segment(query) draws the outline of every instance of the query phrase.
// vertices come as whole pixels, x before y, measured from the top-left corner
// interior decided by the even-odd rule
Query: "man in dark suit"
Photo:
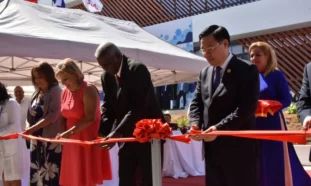
[[[156,97],[151,79],[150,73],[145,65],[136,60],[127,58],[126,56],[122,54],[118,47],[111,43],[107,43],[103,45],[100,45],[96,51],[95,55],[99,64],[104,70],[104,72],[101,77],[103,89],[105,95],[104,99],[100,133],[107,138],[106,139],[120,136],[121,137],[133,137],[133,132],[135,128],[135,124],[142,119],[163,119],[163,115]],[[151,143],[136,143],[121,143],[119,151],[119,175],[120,181],[119,186],[136,186],[135,179],[135,172],[138,167],[141,171],[142,181],[142,186],[152,186],[151,150]],[[116,119],[116,126],[115,130],[111,132],[114,120]],[[113,144],[111,144],[106,147],[111,148]]]
[[[302,84],[299,94],[300,92],[300,95],[298,101],[296,105],[297,106],[298,114],[303,125],[303,129],[306,130],[307,130],[310,128],[311,124],[311,94],[310,90],[311,84],[311,73],[310,75],[311,69],[311,63],[309,63],[305,66],[304,71]],[[309,156],[309,160],[311,163],[311,150]]]
[[[98,47],[95,54],[99,65],[105,70],[101,77],[103,89],[105,95],[104,100],[102,117],[100,130],[100,134],[107,137],[105,139],[116,137],[133,137],[133,132],[135,128],[135,124],[142,119],[163,119],[163,115],[155,94],[149,71],[145,65],[136,60],[127,58],[126,56],[122,54],[118,47],[111,43],[107,43]],[[119,186],[136,186],[135,179],[135,172],[138,167],[141,171],[142,181],[142,186],[152,186],[151,152],[151,147],[150,143],[123,143],[119,144],[120,148],[119,153],[119,175],[120,181]],[[111,132],[113,124],[116,119],[116,126],[115,130]],[[106,145],[107,148],[111,148],[114,144]]]
[[[237,58],[229,52],[230,38],[228,31],[223,26],[213,25],[205,29],[199,36],[201,51],[210,65],[204,68],[200,73],[199,80],[197,84],[195,95],[190,107],[190,121],[193,127],[200,129],[207,133],[219,130],[255,130],[255,112],[258,100],[259,92],[259,75],[256,66],[248,62]],[[191,138],[198,141],[203,140],[206,171],[206,186],[254,186],[258,185],[258,150],[257,141],[252,139],[232,137],[203,137],[196,135]]]

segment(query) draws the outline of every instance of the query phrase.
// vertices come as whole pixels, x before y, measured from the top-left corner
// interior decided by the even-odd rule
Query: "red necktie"
[[[120,82],[120,78],[117,74],[116,77],[117,80],[119,84]]]

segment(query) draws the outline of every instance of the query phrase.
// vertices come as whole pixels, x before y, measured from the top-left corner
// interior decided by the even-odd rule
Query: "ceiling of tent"
[[[44,61],[49,63],[54,67],[62,60],[58,59],[48,59],[28,57],[19,57],[5,56],[0,58],[0,80],[7,85],[12,86],[18,86],[16,85],[24,86],[31,85],[31,69],[35,66]],[[155,86],[158,86],[168,84],[173,84],[180,81],[187,82],[192,82],[197,80],[197,74],[190,73],[179,71],[174,71],[149,67],[148,68],[150,72],[152,80]],[[97,87],[101,88],[101,82],[100,77],[103,71],[101,67],[96,64],[98,63],[90,62],[78,62],[77,60],[77,64],[80,68],[85,76],[85,80],[91,82],[97,86]]]
[[[155,86],[170,84],[174,84],[180,82],[189,82],[196,81],[198,74],[202,68],[207,65],[205,59],[170,44],[149,33],[133,22],[110,18],[93,14],[80,10],[66,9],[48,6],[39,5],[21,0],[4,0],[0,5],[0,80],[9,86],[22,85],[31,85],[30,76],[31,68],[43,60],[55,67],[58,62],[65,58],[71,58],[77,61],[78,65],[84,73],[86,80],[91,82],[100,87],[101,84],[100,77],[103,71],[97,64],[94,53],[99,44],[110,42],[114,42],[127,57],[137,59],[146,65],[150,71],[152,80]]]

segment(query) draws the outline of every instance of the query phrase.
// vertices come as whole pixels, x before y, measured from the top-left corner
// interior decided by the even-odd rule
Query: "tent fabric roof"
[[[13,85],[17,84],[30,85],[30,69],[41,61],[46,61],[54,66],[61,60],[68,57],[78,61],[80,67],[85,75],[87,80],[99,85],[102,69],[98,67],[94,53],[98,45],[105,42],[112,42],[116,44],[124,54],[131,58],[136,58],[145,64],[150,70],[153,82],[156,86],[181,82],[185,82],[196,81],[199,71],[207,64],[203,58],[183,50],[168,43],[147,32],[133,22],[114,19],[89,13],[81,10],[71,9],[65,9],[35,4],[20,0],[4,0],[0,5],[0,79],[8,84]]]

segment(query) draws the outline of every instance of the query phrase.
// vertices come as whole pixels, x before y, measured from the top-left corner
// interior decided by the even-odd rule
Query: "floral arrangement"
[[[163,139],[167,138],[172,134],[172,130],[167,123],[162,123],[161,119],[143,119],[136,123],[136,127],[133,133],[133,134],[138,141],[142,143],[147,142],[148,142],[152,139],[150,138]]]
[[[178,126],[179,127],[181,132],[184,134],[186,133],[189,127],[189,118],[187,116],[183,116],[181,117],[177,119],[176,118],[176,122]]]

